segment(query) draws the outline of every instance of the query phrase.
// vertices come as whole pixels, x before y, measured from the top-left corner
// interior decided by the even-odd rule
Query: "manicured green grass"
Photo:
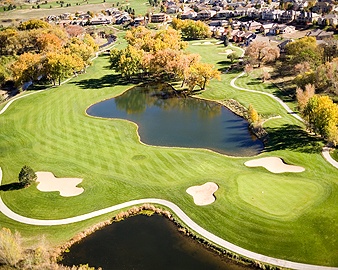
[[[86,115],[85,111],[88,106],[101,100],[118,95],[132,86],[108,69],[109,64],[107,57],[99,57],[87,73],[75,78],[65,85],[15,101],[0,118],[0,162],[4,175],[3,183],[8,184],[17,181],[17,176],[22,166],[27,164],[37,171],[51,171],[58,177],[76,177],[83,178],[84,193],[78,196],[65,198],[54,192],[47,193],[38,191],[35,184],[26,189],[0,192],[2,199],[11,209],[19,214],[33,218],[50,219],[65,218],[90,212],[130,200],[151,197],[166,199],[175,203],[200,225],[228,241],[247,249],[270,256],[294,261],[325,265],[338,266],[337,252],[338,248],[337,238],[338,226],[335,219],[338,215],[337,203],[338,199],[337,170],[327,163],[318,152],[322,144],[303,132],[298,121],[288,114],[271,98],[257,94],[240,91],[232,88],[228,83],[237,74],[222,74],[222,82],[212,81],[206,91],[198,95],[206,98],[220,100],[230,98],[238,99],[244,105],[253,104],[260,113],[268,115],[282,115],[281,119],[268,121],[265,125],[270,133],[271,140],[262,156],[277,156],[283,158],[287,163],[305,167],[305,172],[295,173],[272,174],[263,168],[247,168],[243,163],[253,158],[235,158],[225,156],[206,150],[160,147],[145,145],[139,142],[136,124],[123,120],[94,118]],[[101,220],[105,220],[113,214],[65,226],[46,227],[24,225],[13,221],[0,214],[1,226],[17,230],[32,240],[42,234],[55,245],[65,242],[76,233]],[[202,207],[194,205],[192,198],[185,191],[189,186],[202,184],[208,181],[215,181],[219,186],[215,203]],[[225,60],[211,46],[195,46],[191,49],[202,54],[202,58],[214,63]]]
[[[338,151],[336,148],[334,151],[330,153],[333,159],[336,159],[334,160],[338,161]]]

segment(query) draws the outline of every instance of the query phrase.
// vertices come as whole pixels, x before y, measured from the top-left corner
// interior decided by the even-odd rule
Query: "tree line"
[[[90,59],[93,54],[98,48],[93,38],[79,29],[73,29],[81,26],[70,26],[66,28],[55,26],[40,20],[33,19],[22,23],[17,27],[9,27],[0,30],[0,85],[9,80],[13,80],[18,88],[25,82],[34,82],[42,78],[49,80],[55,85],[57,81],[60,85],[61,80],[75,73],[83,71],[90,63]]]
[[[305,37],[288,43],[285,47],[285,53],[280,61],[276,66],[276,69],[279,74],[289,76],[294,76],[294,82],[297,88],[295,92],[295,96],[298,103],[299,111],[306,122],[308,130],[320,136],[335,145],[338,143],[338,105],[334,103],[332,97],[338,96],[338,42],[334,40],[330,40],[322,45],[317,45],[315,37]],[[253,42],[246,50],[245,54],[248,59],[249,66],[246,67],[247,72],[251,70],[253,66],[274,62],[279,58],[279,53],[277,48],[273,48],[266,42]]]
[[[196,85],[203,90],[211,79],[215,78],[220,79],[220,72],[214,68],[209,64],[200,62],[200,56],[196,54],[188,54],[183,50],[187,47],[187,43],[183,41],[180,32],[170,27],[167,29],[154,32],[142,26],[127,31],[125,38],[129,45],[125,49],[119,50],[115,48],[111,50],[110,57],[111,68],[120,73],[124,77],[130,80],[133,76],[144,77],[150,77],[154,79],[163,81],[182,80],[182,86],[185,84],[191,92]]]

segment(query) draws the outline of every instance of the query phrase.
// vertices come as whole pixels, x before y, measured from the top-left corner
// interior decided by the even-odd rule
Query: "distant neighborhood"
[[[307,35],[316,37],[319,43],[333,37],[335,31],[324,31],[328,28],[334,29],[338,23],[338,6],[334,4],[331,0],[309,1],[305,0],[288,0],[281,2],[277,2],[253,0],[250,2],[244,1],[230,2],[223,0],[182,0],[178,3],[171,0],[163,2],[162,13],[152,13],[139,17],[126,11],[121,8],[113,7],[96,14],[91,14],[91,12],[74,14],[66,13],[56,16],[51,15],[46,18],[47,21],[65,25],[74,24],[83,26],[88,25],[104,25],[113,24],[128,27],[143,25],[150,23],[169,23],[175,17],[185,20],[185,19],[205,21],[209,26],[211,31],[215,37],[220,37],[226,35],[235,43],[242,43],[248,45],[255,37],[258,32],[265,36],[275,36],[283,34],[291,34],[297,31],[297,28],[315,25],[322,29],[314,29],[308,32]]]

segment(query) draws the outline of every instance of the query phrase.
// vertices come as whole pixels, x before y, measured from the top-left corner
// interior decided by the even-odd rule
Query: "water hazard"
[[[101,267],[105,270],[127,270],[131,269],[144,270],[207,270],[248,270],[253,268],[246,267],[235,263],[210,251],[199,243],[179,232],[175,224],[162,216],[154,215],[151,217],[141,215],[132,217],[120,222],[109,225],[89,236],[84,239],[70,248],[70,252],[64,254],[62,264],[69,266],[83,264],[88,264],[93,267]]]
[[[248,129],[248,122],[233,113],[223,106],[214,102],[188,97],[183,97],[167,85],[155,85],[157,86],[137,87],[129,90],[120,96],[97,103],[88,108],[87,112],[89,115],[108,118],[117,118],[129,120],[138,124],[139,128],[138,131],[142,142],[152,145],[176,147],[205,148],[221,153],[234,156],[248,156],[255,155],[262,151],[263,147],[263,143],[250,133]]]

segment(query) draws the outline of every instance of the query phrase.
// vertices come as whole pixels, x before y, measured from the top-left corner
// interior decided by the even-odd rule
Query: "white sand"
[[[68,197],[72,196],[76,196],[82,193],[85,190],[82,188],[76,187],[78,184],[82,182],[82,178],[55,178],[55,176],[50,172],[36,172],[38,185],[37,187],[39,190],[44,192],[59,191],[61,196]]]
[[[215,200],[213,193],[217,191],[218,189],[218,185],[213,182],[208,182],[204,184],[199,186],[194,186],[190,187],[185,191],[194,198],[194,203],[197,205],[203,206],[201,205],[207,205],[213,203]]]
[[[232,53],[233,52],[235,52],[233,50],[229,49],[225,50],[224,52],[220,52],[219,54],[226,55],[228,55]]]
[[[305,171],[305,168],[298,166],[285,164],[280,158],[276,157],[266,157],[264,158],[256,159],[245,162],[245,166],[250,167],[257,167],[261,166],[273,173],[295,172],[301,172]]]

